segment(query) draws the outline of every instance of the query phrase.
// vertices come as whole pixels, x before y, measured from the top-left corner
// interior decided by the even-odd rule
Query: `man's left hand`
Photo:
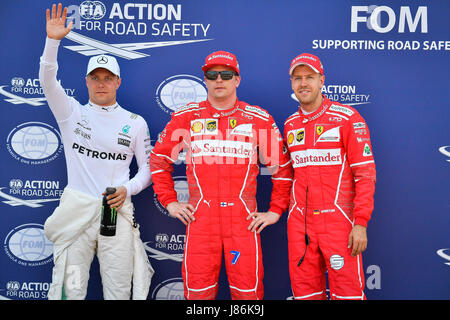
[[[126,187],[122,186],[118,187],[116,187],[116,192],[112,194],[107,197],[110,207],[114,207],[118,210],[120,210],[125,200],[127,195],[127,191]],[[106,193],[101,194],[104,196],[105,194]]]
[[[352,230],[349,235],[348,244],[348,248],[352,247],[352,251],[351,255],[356,256],[366,250],[367,246],[367,236],[366,227],[359,225],[354,225],[354,226]]]
[[[267,226],[275,223],[279,220],[280,216],[279,214],[270,211],[266,212],[254,212],[249,215],[248,214],[247,220],[254,218],[248,227],[248,230],[252,232],[256,231],[258,234]]]

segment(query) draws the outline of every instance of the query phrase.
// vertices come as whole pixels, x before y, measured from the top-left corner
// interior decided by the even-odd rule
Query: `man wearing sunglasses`
[[[235,56],[229,52],[218,51],[208,55],[202,68],[208,92],[207,100],[199,103],[191,103],[177,110],[161,134],[152,152],[150,162],[155,191],[159,200],[167,209],[170,215],[177,218],[187,226],[186,239],[182,272],[186,299],[214,299],[217,294],[222,255],[224,255],[232,299],[263,299],[263,265],[259,233],[267,226],[277,222],[281,214],[287,209],[293,172],[281,135],[271,115],[265,110],[238,100],[236,92],[241,80],[239,66]],[[190,198],[188,203],[178,203],[172,176],[173,164],[184,147],[188,150],[186,158],[186,167]],[[272,174],[273,189],[268,212],[258,212],[256,198],[256,178],[259,172],[259,163],[264,164]]]

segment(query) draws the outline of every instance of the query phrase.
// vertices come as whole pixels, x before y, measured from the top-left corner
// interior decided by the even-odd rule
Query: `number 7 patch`
[[[230,251],[230,252],[233,256],[232,263],[233,265],[237,263],[237,259],[238,260],[240,256],[240,252],[238,251],[232,251],[234,250]]]

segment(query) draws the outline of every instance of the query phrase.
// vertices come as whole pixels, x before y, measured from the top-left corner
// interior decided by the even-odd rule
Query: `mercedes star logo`
[[[104,56],[102,56],[97,59],[97,63],[101,64],[105,64],[108,63],[108,59]]]

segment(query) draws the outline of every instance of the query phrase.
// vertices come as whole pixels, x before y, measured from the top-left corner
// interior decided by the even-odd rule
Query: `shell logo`
[[[291,133],[289,133],[287,140],[288,140],[288,144],[291,145],[293,143],[294,139],[294,135],[291,131]]]
[[[203,123],[199,121],[197,121],[192,124],[191,129],[194,133],[198,133],[202,131],[203,129]]]

